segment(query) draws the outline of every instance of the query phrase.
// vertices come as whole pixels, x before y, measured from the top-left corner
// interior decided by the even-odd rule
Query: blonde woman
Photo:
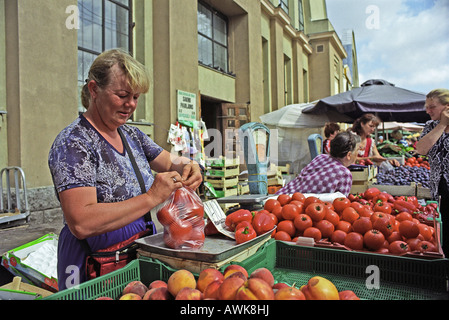
[[[449,131],[449,89],[435,89],[428,93],[426,97],[425,108],[431,119],[427,122],[419,139],[416,145],[416,150],[419,154],[428,156],[430,167],[430,188],[433,199],[436,200],[441,196],[440,210],[443,225],[449,225]],[[449,238],[448,227],[444,229],[442,248],[447,258],[449,255]]]
[[[86,281],[85,267],[86,253],[81,244],[81,240],[86,239],[93,253],[125,240],[147,229],[155,233],[154,223],[143,218],[149,211],[166,200],[172,192],[184,185],[196,189],[202,181],[201,168],[187,158],[173,159],[170,153],[159,146],[140,130],[126,123],[136,109],[139,97],[147,92],[150,84],[149,77],[145,67],[124,51],[115,49],[102,53],[93,63],[82,91],[82,102],[87,111],[59,133],[54,142],[49,153],[49,165],[56,191],[64,214],[65,224],[59,236],[58,261],[58,279],[59,291],[71,286],[65,281],[74,276],[71,272],[75,266],[80,271],[78,283]],[[130,157],[125,148],[125,141],[129,146],[143,179],[146,192],[142,194]],[[153,177],[152,170],[159,173]]]

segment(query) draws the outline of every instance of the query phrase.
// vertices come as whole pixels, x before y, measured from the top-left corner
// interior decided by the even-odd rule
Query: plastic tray
[[[379,254],[301,246],[280,241],[270,240],[253,255],[244,261],[236,263],[246,268],[249,273],[260,267],[265,267],[271,270],[277,282],[295,283],[297,287],[304,285],[311,277],[319,275],[328,279],[334,283],[338,290],[353,290],[361,299],[372,300],[421,300],[448,299],[447,284],[449,269],[449,259],[429,260],[383,255]],[[378,268],[379,282],[379,288],[368,289],[367,285],[375,285],[370,276],[374,275],[370,268]]]

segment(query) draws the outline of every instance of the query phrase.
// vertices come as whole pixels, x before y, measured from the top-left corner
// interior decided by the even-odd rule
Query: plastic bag
[[[182,187],[171,194],[169,198],[164,203],[157,212],[157,218],[164,228],[164,232],[163,236],[164,242],[169,248],[176,249],[199,249],[204,245],[205,235],[204,230],[205,226],[204,217],[204,208],[201,200],[197,194],[191,189],[186,187]]]

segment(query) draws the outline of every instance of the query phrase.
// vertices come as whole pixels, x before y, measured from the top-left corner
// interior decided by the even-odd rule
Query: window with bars
[[[92,63],[99,54],[106,50],[114,48],[121,48],[129,52],[132,52],[132,0],[78,0],[78,5],[80,17],[80,28],[78,31],[78,88],[80,92],[88,76],[88,72]],[[78,111],[81,113],[86,111],[79,101]]]
[[[223,72],[228,72],[228,22],[226,17],[207,5],[200,2],[199,1],[198,6],[197,20],[198,24],[198,59],[200,64],[216,69]]]

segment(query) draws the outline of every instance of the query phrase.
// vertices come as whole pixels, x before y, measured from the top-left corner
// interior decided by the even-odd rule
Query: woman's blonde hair
[[[449,103],[449,90],[447,89],[434,89],[427,94],[426,98],[430,99],[434,98],[438,99],[441,104],[444,105],[448,105]]]
[[[145,66],[132,57],[129,53],[121,49],[111,49],[100,54],[94,61],[89,71],[88,77],[81,93],[81,103],[87,110],[89,105],[91,96],[88,87],[88,83],[93,79],[101,89],[105,87],[110,83],[110,69],[116,64],[124,72],[130,86],[134,92],[147,93],[150,86],[150,79],[149,74]]]

